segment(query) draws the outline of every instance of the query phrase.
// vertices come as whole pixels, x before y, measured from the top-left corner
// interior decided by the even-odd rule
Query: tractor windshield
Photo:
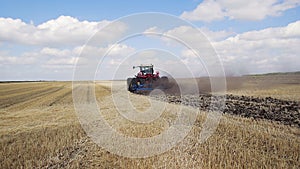
[[[140,67],[141,70],[139,70],[145,74],[153,74],[153,67],[149,66],[144,66],[146,67]]]

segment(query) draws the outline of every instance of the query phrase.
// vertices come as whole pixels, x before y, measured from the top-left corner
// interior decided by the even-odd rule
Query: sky
[[[192,76],[205,76],[213,74],[213,68],[221,66],[227,76],[233,76],[277,72],[287,72],[300,71],[300,0],[267,0],[263,1],[257,0],[248,1],[238,0],[227,1],[223,0],[188,0],[176,1],[166,0],[162,1],[156,0],[149,1],[143,0],[105,0],[101,1],[65,0],[40,1],[36,0],[19,1],[13,0],[1,0],[0,10],[0,81],[11,80],[73,80],[74,66],[84,62],[81,57],[93,55],[91,62],[97,63],[97,69],[93,70],[96,79],[124,79],[135,74],[138,70],[132,70],[133,64],[153,64],[159,71],[179,77]],[[135,21],[131,21],[131,15],[146,12],[157,12],[167,17],[159,15],[148,20],[138,16]],[[135,30],[144,31],[144,35],[131,37],[121,42],[114,43],[126,34]],[[185,41],[194,48],[193,50],[169,38],[178,37]],[[209,52],[200,45],[209,42]],[[169,26],[172,21],[174,17],[174,27]],[[114,24],[116,26],[111,29],[105,29]],[[159,36],[148,35],[149,34],[159,34]],[[103,57],[108,50],[108,55]],[[164,21],[159,22],[164,17]],[[214,54],[210,49],[214,49]],[[95,42],[91,42],[94,38]]]

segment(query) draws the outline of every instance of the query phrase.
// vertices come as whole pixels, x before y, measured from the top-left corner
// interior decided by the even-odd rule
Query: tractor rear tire
[[[127,90],[130,91],[130,85],[133,78],[127,78]]]
[[[133,92],[135,91],[134,86],[138,85],[137,84],[137,79],[135,78],[129,78],[127,79],[128,91]]]

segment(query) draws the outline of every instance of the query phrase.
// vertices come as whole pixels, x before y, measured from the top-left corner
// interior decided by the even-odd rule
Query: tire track
[[[63,93],[62,93],[50,102],[45,105],[47,106],[52,106],[60,104],[69,104],[73,103],[72,92],[79,89],[78,85],[77,87],[72,88],[67,91]]]
[[[34,105],[41,105],[41,102],[46,98],[45,95],[53,94],[57,92],[58,92],[64,88],[63,86],[59,87],[52,87],[42,90],[38,91],[33,94],[31,93],[25,95],[21,95],[23,96],[19,98],[16,98],[16,101],[13,102],[11,101],[7,104],[1,107],[0,108],[7,108],[8,111],[19,109],[23,109],[27,107],[34,107]]]
[[[34,89],[38,88],[36,87],[31,86],[31,87],[20,88],[11,90],[4,91],[0,91],[0,95],[3,95],[1,96],[5,95],[7,96],[15,94],[19,94],[34,90]]]
[[[52,106],[56,104],[61,103],[61,101],[65,99],[67,96],[71,95],[72,91],[71,89],[70,91],[68,91],[65,93],[61,95],[60,95],[53,100],[55,101],[51,101],[48,105],[47,103],[47,106]]]
[[[96,96],[94,92],[94,84],[91,83],[93,82],[78,82],[72,86],[75,87],[76,92],[74,93],[73,94],[73,99],[76,103],[83,104],[89,104],[93,101],[91,100],[97,97]]]
[[[32,84],[30,85],[31,84],[21,83],[23,84],[19,83],[0,83],[0,92],[5,92],[5,91],[18,89],[30,86],[32,86]]]
[[[9,107],[16,104],[24,102],[24,101],[33,99],[42,95],[45,93],[46,94],[52,92],[53,92],[60,89],[62,87],[47,87],[46,89],[42,88],[43,89],[38,89],[34,91],[27,91],[26,93],[18,94],[15,95],[7,98],[1,98],[0,103],[1,103],[0,108],[4,108]]]
[[[91,92],[90,85],[88,85],[86,95],[86,103],[90,103],[91,100],[90,97]]]
[[[17,92],[12,93],[8,94],[10,92],[6,93],[3,93],[0,99],[0,104],[3,100],[7,100],[11,99],[13,100],[18,97],[22,97],[24,95],[28,95],[33,94],[40,91],[47,89],[49,89],[53,86],[47,85],[45,86],[38,86],[33,88],[33,90],[28,90],[27,88],[23,88],[21,89]]]

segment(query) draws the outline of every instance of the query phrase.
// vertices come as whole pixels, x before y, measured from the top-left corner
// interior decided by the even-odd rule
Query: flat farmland
[[[145,111],[151,107],[150,97],[128,93],[124,88],[125,82],[117,82],[120,87],[117,91],[111,90],[111,81],[87,82],[87,90],[82,91],[83,100],[89,92],[95,93],[101,114],[108,123],[120,133],[133,137],[143,138],[157,135],[170,127],[176,115],[172,111],[181,106],[187,106],[191,109],[199,110],[196,120],[191,130],[183,140],[170,150],[158,155],[147,158],[126,158],[109,152],[95,144],[82,128],[76,115],[72,97],[72,82],[36,82],[0,83],[0,168],[300,168],[300,129],[297,125],[297,119],[292,118],[295,122],[286,124],[282,122],[270,119],[247,117],[240,115],[225,113],[222,117],[213,135],[201,144],[197,140],[204,121],[208,112],[204,109],[162,100],[169,108],[161,114],[159,118],[147,124],[137,124],[124,118],[119,114],[112,97],[112,91],[118,96],[128,95],[133,106],[140,111]],[[236,78],[229,80],[227,94],[238,98],[242,96],[264,99],[268,97],[289,103],[296,103],[294,113],[296,118],[300,113],[299,107],[300,85],[299,74],[251,76]],[[208,82],[202,79],[203,83],[199,88],[204,89],[209,93]],[[174,95],[171,91],[168,95]]]

